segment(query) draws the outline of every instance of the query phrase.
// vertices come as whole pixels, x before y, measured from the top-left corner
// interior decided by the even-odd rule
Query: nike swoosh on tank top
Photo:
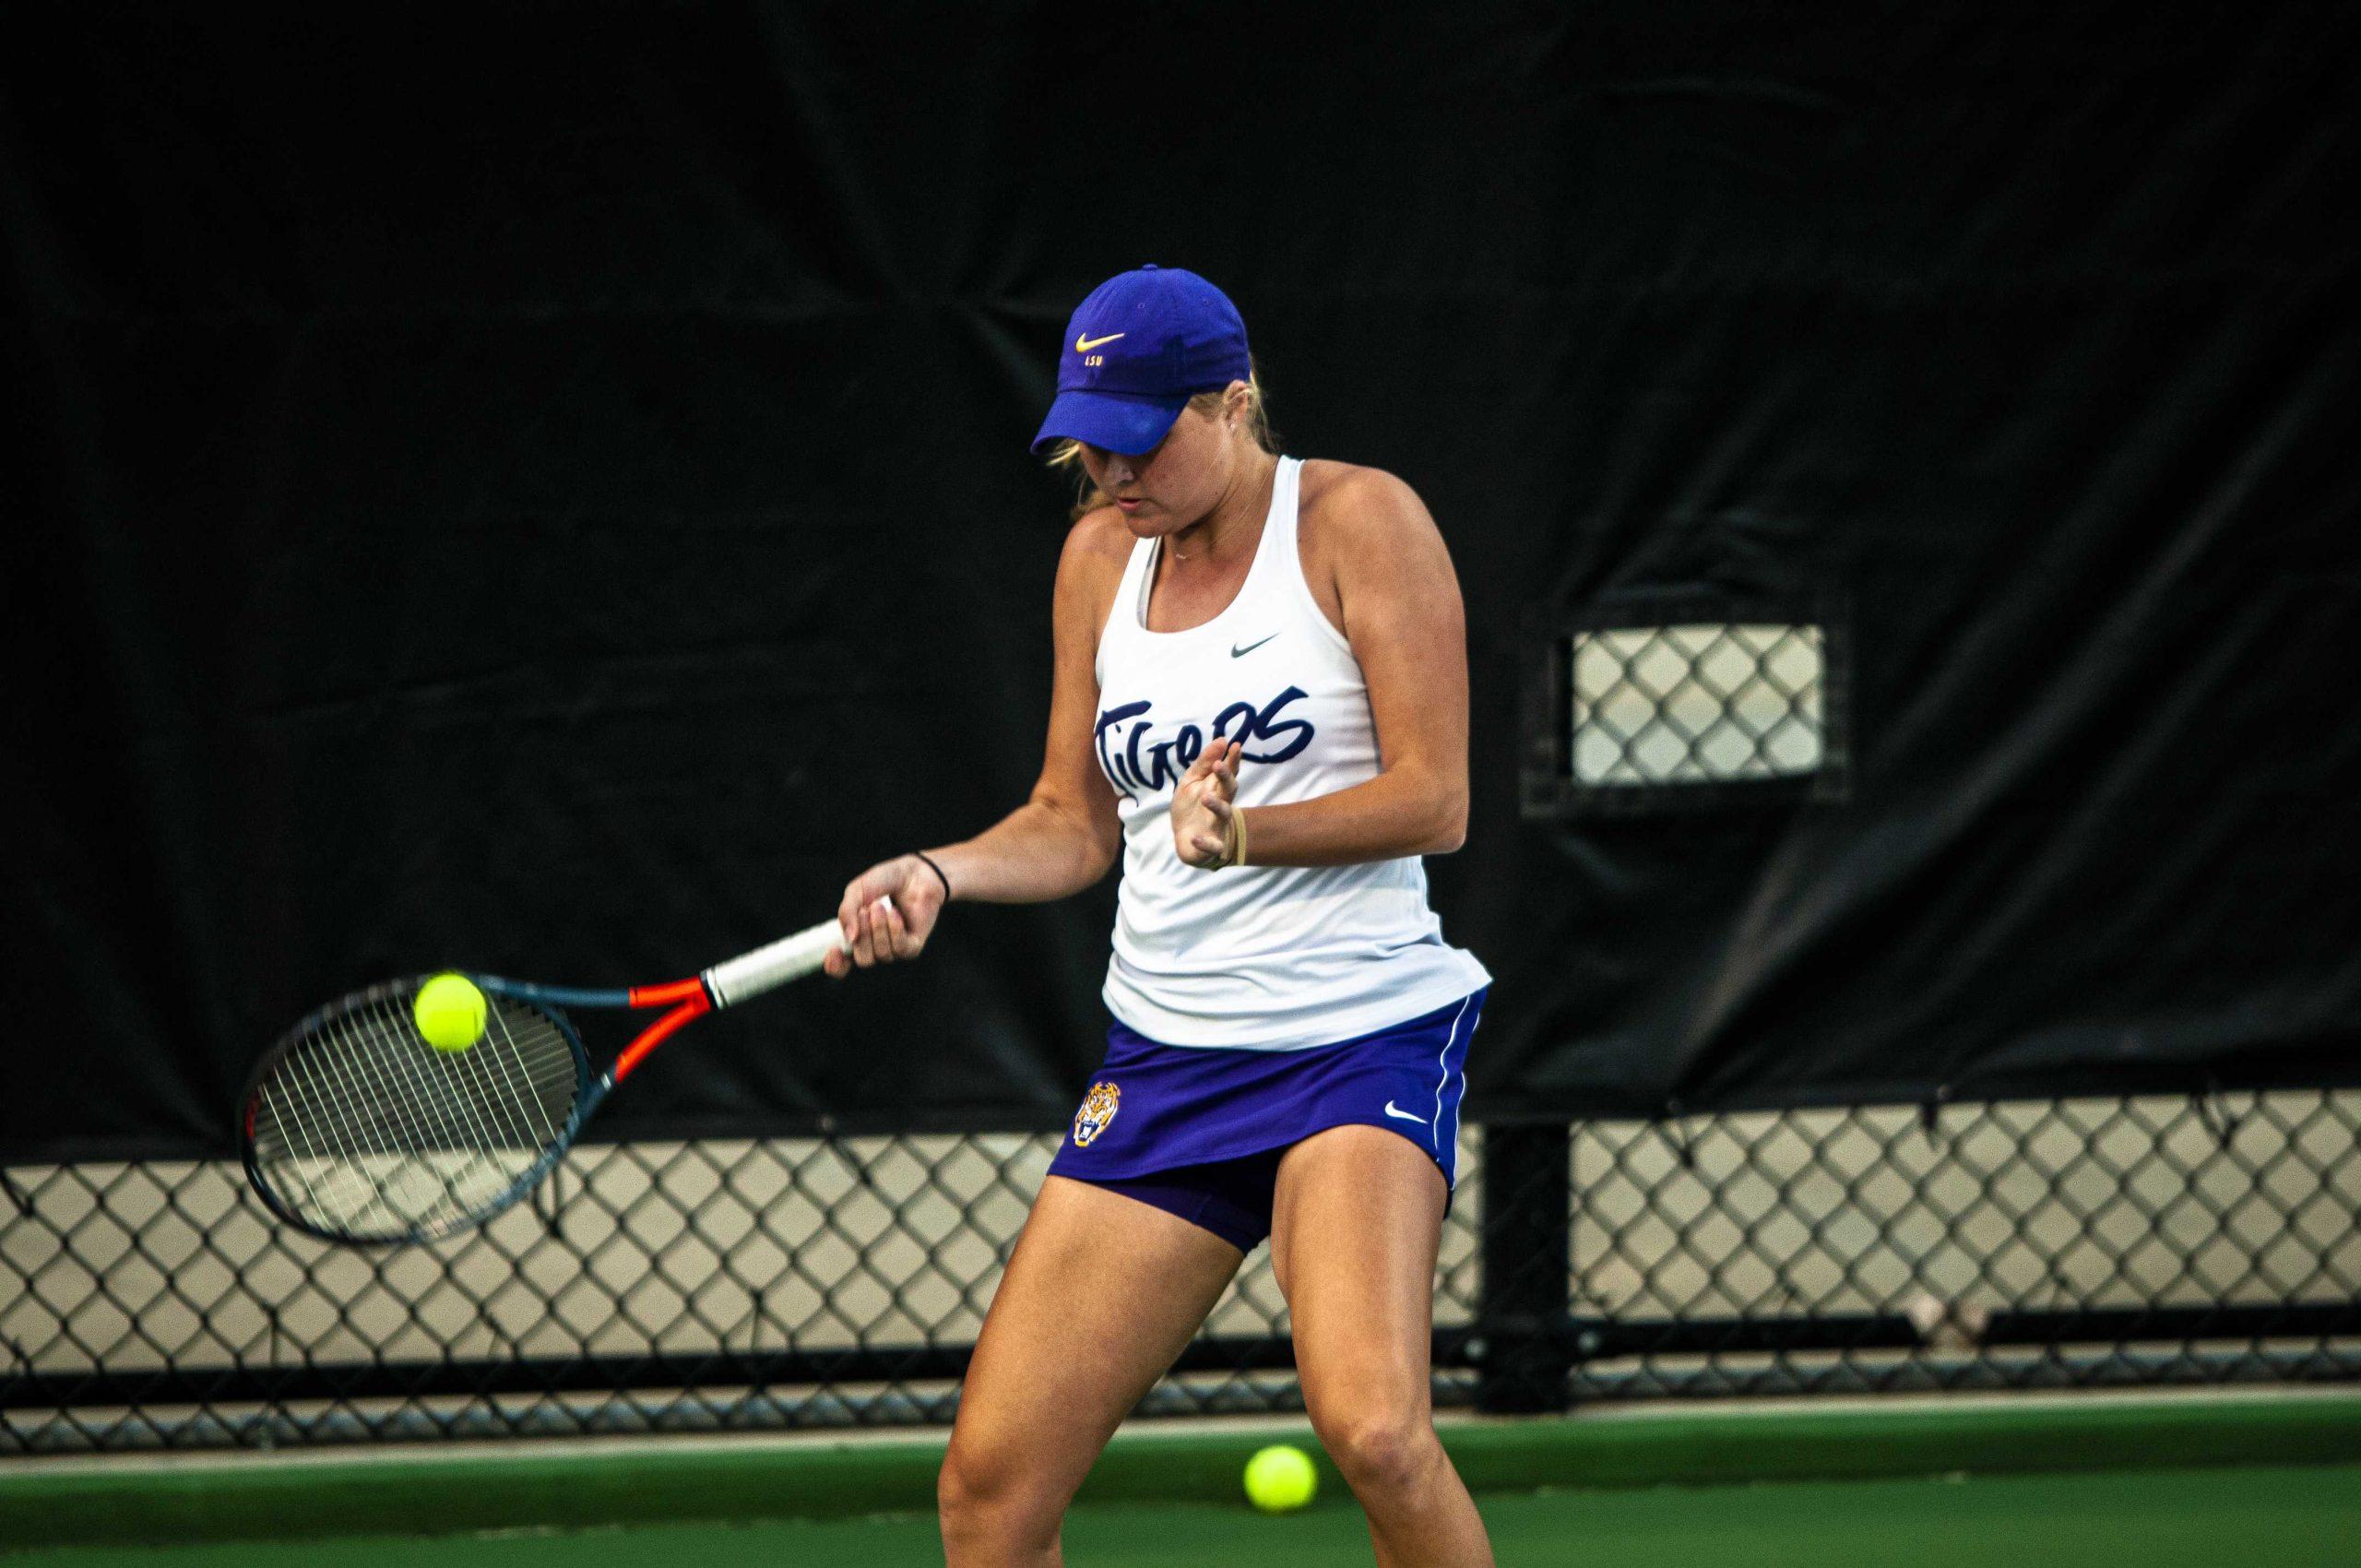
[[[1216,737],[1241,742],[1238,802],[1248,809],[1323,797],[1376,777],[1380,757],[1365,679],[1347,642],[1321,612],[1304,578],[1297,538],[1301,460],[1281,457],[1257,553],[1233,602],[1206,624],[1177,633],[1148,632],[1145,619],[1160,541],[1136,540],[1097,647],[1097,757],[1117,792],[1125,846],[1117,919],[1103,999],[1117,1019],[1151,1039],[1171,1045],[1294,1051],[1347,1039],[1418,1016],[1489,984],[1489,975],[1473,955],[1444,943],[1418,856],[1332,867],[1191,868],[1178,858],[1168,814],[1178,779]]]

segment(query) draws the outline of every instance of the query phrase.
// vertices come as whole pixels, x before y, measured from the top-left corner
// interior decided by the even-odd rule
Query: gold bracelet
[[[1229,843],[1222,864],[1226,867],[1245,865],[1247,852],[1247,838],[1243,817],[1243,808],[1233,805],[1229,820]]]

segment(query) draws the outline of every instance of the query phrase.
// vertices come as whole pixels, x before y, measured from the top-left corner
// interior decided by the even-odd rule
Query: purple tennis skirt
[[[1292,1145],[1333,1126],[1364,1124],[1394,1132],[1428,1153],[1448,1183],[1455,1182],[1456,1145],[1466,1049],[1487,996],[1488,987],[1421,1016],[1332,1045],[1282,1051],[1166,1045],[1116,1022],[1109,1028],[1109,1051],[1048,1173],[1111,1188],[1198,1223],[1248,1252],[1268,1233],[1278,1158]]]

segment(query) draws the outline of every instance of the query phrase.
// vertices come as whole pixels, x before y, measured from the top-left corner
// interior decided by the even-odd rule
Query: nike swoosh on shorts
[[[1429,1119],[1399,1110],[1390,1099],[1383,1107],[1386,1116],[1410,1121],[1425,1126]]]

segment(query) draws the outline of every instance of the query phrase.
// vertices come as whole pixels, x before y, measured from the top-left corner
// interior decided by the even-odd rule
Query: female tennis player
[[[1123,865],[1105,999],[1113,1016],[1107,1055],[1039,1193],[980,1333],[940,1482],[941,1525],[951,1568],[1055,1563],[1067,1503],[1117,1424],[1175,1360],[1252,1248],[1269,1237],[1311,1422],[1364,1508],[1382,1564],[1489,1564],[1483,1525],[1432,1430],[1429,1380],[1432,1276],[1454,1164],[1463,1062],[1489,978],[1475,957],[1442,942],[1418,857],[1460,846],[1467,810],[1464,609],[1437,526],[1407,484],[1378,469],[1275,454],[1239,312],[1215,286],[1188,271],[1146,267],[1118,276],[1088,295],[1067,326],[1056,398],[1034,447],[1081,465],[1093,490],[1064,546],[1054,593],[1055,676],[1044,768],[1028,802],[978,837],[882,862],[849,884],[839,912],[850,950],[829,960],[831,973],[918,956],[949,899],[1019,902],[1062,898]]]

